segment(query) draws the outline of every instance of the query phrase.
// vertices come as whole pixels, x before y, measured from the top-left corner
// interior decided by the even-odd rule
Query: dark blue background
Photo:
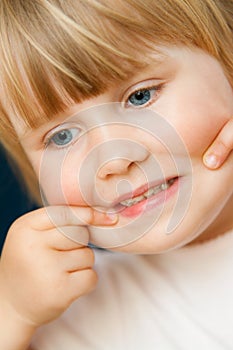
[[[20,186],[19,181],[13,173],[6,158],[1,145],[0,146],[0,253],[8,230],[13,221],[17,218],[23,214],[36,208],[35,204],[30,201],[27,196],[22,186]]]

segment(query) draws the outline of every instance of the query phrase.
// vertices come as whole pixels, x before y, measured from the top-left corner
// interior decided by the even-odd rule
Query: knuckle
[[[24,216],[17,218],[11,225],[7,234],[7,237],[6,242],[9,244],[16,244],[20,246],[21,248],[27,246],[27,247],[33,243],[35,239],[35,235],[33,235],[30,226],[28,219],[28,218],[25,214]]]
[[[94,218],[94,214],[92,209],[91,208],[87,208],[89,209],[86,209],[85,214],[85,218],[80,218],[80,219],[83,223],[85,225],[91,224],[93,222]]]
[[[90,268],[84,271],[83,282],[83,288],[80,294],[81,295],[87,294],[91,292],[96,286],[98,281],[98,277],[96,271]]]
[[[89,268],[78,272],[75,277],[73,276],[71,280],[71,284],[72,282],[74,288],[74,292],[71,297],[70,301],[71,303],[80,297],[85,295],[88,294],[93,291],[96,286],[98,281],[98,277],[96,272],[91,268]]]
[[[22,231],[20,230],[25,229],[25,225],[26,227],[28,223],[27,216],[28,215],[24,215],[20,217],[15,220],[12,224],[10,228],[11,231]]]
[[[225,140],[222,138],[218,140],[218,146],[222,148],[221,149],[224,151],[228,151],[226,150],[230,147],[229,146],[226,141],[227,140]]]
[[[95,261],[95,256],[92,249],[88,247],[87,247],[83,250],[85,250],[85,254],[87,258],[88,262],[89,265],[92,266],[94,265]]]
[[[64,207],[61,211],[60,209],[59,217],[60,215],[60,220],[58,221],[61,221],[62,225],[62,226],[70,223],[71,220],[70,215],[70,208],[66,207]],[[57,225],[56,220],[53,220],[55,228],[56,227],[60,225]]]
[[[93,224],[97,222],[98,222],[98,211],[97,210],[93,210],[90,215],[91,215],[91,223],[93,223]]]
[[[98,277],[96,271],[92,269],[87,269],[86,271],[87,277],[86,275],[87,285],[89,287],[88,291],[92,290],[96,285],[98,280]]]

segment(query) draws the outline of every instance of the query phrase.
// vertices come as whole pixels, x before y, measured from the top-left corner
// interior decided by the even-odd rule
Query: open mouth
[[[177,177],[175,177],[164,182],[159,185],[152,187],[147,190],[139,195],[132,198],[127,199],[120,202],[119,204],[123,207],[124,207],[128,208],[133,206],[160,193],[169,189],[177,179]]]

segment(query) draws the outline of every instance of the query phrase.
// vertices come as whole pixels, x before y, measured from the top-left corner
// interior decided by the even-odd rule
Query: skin
[[[96,226],[111,226],[112,231],[118,227],[122,227],[131,220],[121,216],[110,218],[103,213],[89,208],[77,181],[77,174],[85,157],[97,145],[124,137],[140,145],[142,152],[134,153],[134,143],[128,147],[128,158],[123,158],[124,154],[105,163],[98,158],[100,163],[95,181],[88,179],[87,187],[92,192],[97,185],[104,203],[99,203],[90,196],[88,204],[96,206],[116,199],[115,185],[125,178],[135,188],[146,181],[137,164],[146,166],[152,154],[156,156],[166,174],[175,171],[165,147],[153,135],[131,126],[104,126],[101,114],[94,122],[102,126],[89,130],[84,137],[76,140],[64,159],[63,152],[50,143],[47,149],[48,160],[45,164],[46,181],[42,179],[42,186],[51,205],[49,215],[45,208],[39,209],[20,218],[10,228],[1,259],[0,270],[0,282],[1,308],[9,318],[1,323],[8,323],[15,329],[21,330],[15,338],[15,344],[8,344],[9,338],[1,340],[4,348],[24,349],[35,329],[39,326],[56,318],[76,299],[91,290],[96,285],[96,275],[92,268],[94,262],[92,250],[86,247],[88,239],[94,232]],[[156,94],[149,108],[153,111],[162,115],[186,146],[192,166],[192,172],[182,173],[187,182],[191,179],[193,184],[191,200],[185,217],[171,235],[165,235],[165,229],[175,204],[176,196],[172,197],[166,204],[160,218],[154,228],[137,240],[113,249],[133,253],[155,253],[164,252],[188,243],[213,238],[233,227],[232,211],[233,205],[232,195],[229,191],[233,184],[232,175],[233,165],[231,151],[233,144],[232,137],[233,91],[218,62],[206,54],[198,50],[166,48],[168,59],[161,65],[151,65],[134,76],[131,80],[114,87],[97,97],[71,107],[66,114],[57,116],[53,121],[37,130],[31,131],[25,130],[25,126],[12,120],[26,153],[39,177],[42,157],[45,153],[42,140],[70,116],[77,115],[80,111],[93,106],[111,102],[126,102],[128,96],[139,87],[145,89],[150,81],[164,84],[164,88]],[[203,162],[208,154],[215,154],[218,158],[217,165],[209,167]],[[62,161],[62,176],[56,179],[56,171],[51,174],[49,166],[60,166]],[[75,241],[64,236],[61,231],[69,226],[69,236],[75,235]],[[37,308],[28,301],[36,299],[40,301]],[[59,290],[55,300],[53,294],[48,291]],[[85,120],[78,120],[77,125],[85,125]],[[104,213],[112,207],[105,205]],[[58,189],[54,186],[59,183],[63,184]],[[219,168],[225,159],[225,164]],[[80,238],[81,244],[77,243]]]
[[[232,117],[224,126],[214,141],[203,156],[203,160],[206,166],[211,169],[217,169],[222,165],[229,155],[233,149],[233,119]]]
[[[75,127],[89,128],[85,135],[77,139],[70,148],[57,149],[54,144],[49,144],[46,153],[47,160],[43,165],[41,183],[50,204],[83,206],[87,205],[101,207],[105,210],[111,209],[111,205],[106,204],[113,201],[117,198],[116,187],[121,180],[126,180],[135,189],[146,183],[146,179],[140,168],[147,168],[152,156],[156,157],[166,177],[177,175],[181,175],[187,185],[192,182],[193,189],[188,210],[179,226],[168,237],[166,230],[177,196],[173,196],[165,206],[160,218],[154,228],[141,238],[134,240],[130,235],[127,243],[113,249],[135,253],[161,253],[196,240],[206,235],[217,236],[232,227],[232,198],[229,194],[229,189],[232,182],[232,167],[231,156],[223,168],[214,172],[209,171],[203,164],[203,155],[211,143],[230,120],[233,113],[233,94],[232,89],[220,65],[216,60],[199,50],[189,50],[182,48],[167,48],[163,50],[167,57],[161,64],[154,64],[153,57],[150,65],[127,81],[114,87],[98,97],[86,101],[81,104],[72,106],[69,111],[41,129],[30,133],[22,139],[22,134],[25,130],[17,130],[23,146],[38,176],[41,170],[41,160],[45,153],[39,142],[49,130],[49,137],[59,130],[59,122],[67,123],[71,121]],[[181,169],[181,174],[176,174],[176,169],[171,163],[171,158],[162,143],[155,139],[156,135],[150,135],[139,128],[128,126],[116,126],[106,125],[98,128],[90,129],[94,126],[106,123],[105,115],[90,112],[90,118],[77,114],[88,108],[111,102],[122,102],[126,104],[128,96],[138,89],[148,88],[154,85],[162,84],[163,88],[154,94],[149,109],[163,116],[165,122],[169,123],[186,146],[192,165],[192,170]],[[127,146],[127,154],[122,151],[118,151],[118,160],[110,159],[102,166],[104,160],[100,151],[95,158],[99,159],[95,180],[91,178],[86,180],[82,185],[76,183],[78,174],[86,157],[94,148],[104,143],[108,144],[120,137],[127,138],[139,145],[145,152],[134,153],[134,144]],[[133,221],[119,215],[118,227],[123,228],[128,223]],[[105,242],[95,240],[95,228],[90,228],[90,237],[93,242],[105,246]],[[95,187],[99,189],[99,198],[91,197]],[[85,184],[87,188],[84,199],[82,189]],[[66,117],[74,115],[76,117],[67,121]],[[153,180],[154,173],[147,176]],[[117,150],[112,149],[112,158]],[[135,110],[134,106],[127,106],[131,110]],[[148,105],[139,108],[143,111]],[[70,124],[63,124],[68,128]],[[194,70],[193,62],[196,62]],[[94,163],[95,159],[89,159]],[[195,209],[200,206],[200,210]]]
[[[0,340],[1,348],[12,350],[15,349],[20,350],[26,349],[35,330],[41,325],[51,321],[56,318],[75,300],[81,296],[90,292],[96,286],[97,276],[93,269],[94,257],[92,250],[84,244],[80,245],[61,234],[59,230],[68,226],[70,230],[76,230],[82,237],[82,241],[88,242],[88,230],[82,225],[111,225],[115,222],[103,213],[96,212],[90,208],[73,208],[73,213],[78,212],[79,219],[70,212],[67,207],[58,206],[49,208],[56,220],[56,226],[51,222],[45,207],[27,214],[16,220],[9,230],[2,254],[0,268],[0,303],[1,311],[0,324],[3,331]],[[14,331],[14,337],[10,336]]]

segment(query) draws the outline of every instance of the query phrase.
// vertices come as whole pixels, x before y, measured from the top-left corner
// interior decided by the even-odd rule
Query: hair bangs
[[[65,110],[69,105],[96,96],[104,91],[112,84],[124,79],[136,69],[144,66],[149,60],[149,51],[162,44],[172,45],[176,44],[193,45],[198,46],[216,56],[221,54],[211,27],[211,21],[203,21],[208,17],[204,13],[208,11],[213,13],[213,19],[217,16],[213,1],[209,0],[202,5],[193,1],[167,0],[153,1],[131,0],[114,2],[113,0],[82,0],[78,1],[68,0],[39,0],[35,1],[23,0],[2,0],[0,6],[2,41],[1,45],[2,55],[2,73],[6,94],[11,97],[11,106],[15,115],[23,118],[28,125],[33,128],[52,118],[58,113]],[[222,20],[222,32],[231,31]],[[221,32],[217,32],[221,41]]]
[[[143,68],[153,60],[154,64],[165,57],[160,47],[175,45],[195,46],[207,52],[220,61],[233,87],[233,57],[232,53],[233,41],[233,0],[225,0],[112,0],[0,0],[0,7],[0,108],[1,122],[0,127],[1,141],[24,175],[25,181],[32,193],[36,194],[35,183],[35,176],[10,120],[18,118],[30,128],[37,128],[60,113],[66,111],[71,105],[99,95],[118,82],[134,75],[136,70]]]
[[[8,10],[6,14],[1,13],[1,18],[5,18],[5,29],[2,23],[3,33],[1,49],[3,59],[1,63],[2,67],[5,96],[11,96],[9,107],[12,114],[22,119],[31,128],[36,128],[59,113],[66,110],[71,104],[78,103],[88,98],[96,96],[103,92],[114,82],[124,79],[136,69],[145,65],[146,60],[143,53],[138,50],[138,45],[134,45],[132,41],[132,33],[129,29],[123,30],[119,24],[119,32],[110,27],[110,20],[105,18],[109,23],[109,32],[107,36],[102,20],[98,19],[98,23],[94,24],[89,15],[89,28],[87,23],[79,23],[64,15],[61,10],[45,1],[38,2],[34,6],[30,1],[30,16],[26,7],[20,6],[17,11],[17,2],[9,1],[7,6]],[[102,26],[98,36],[94,32],[97,26]],[[137,39],[143,44],[143,39],[138,37]],[[34,17],[33,26],[30,18]],[[86,13],[86,6],[82,8]],[[80,12],[79,17],[84,18]]]
[[[105,91],[112,84],[125,79],[137,69],[146,65],[150,58],[149,51],[156,51],[155,46],[167,44],[171,45],[179,43],[188,45],[197,43],[199,32],[195,26],[194,21],[187,16],[188,6],[183,2],[176,0],[176,11],[170,1],[161,0],[163,6],[155,1],[128,0],[127,2],[119,0],[117,4],[113,1],[89,0],[82,1],[40,0],[34,1],[24,0],[3,0],[0,4],[3,36],[2,49],[2,63],[5,88],[7,96],[11,96],[11,108],[14,115],[22,118],[29,127],[36,128],[59,113],[65,111],[70,105],[98,95]],[[183,8],[177,11],[182,2]]]

